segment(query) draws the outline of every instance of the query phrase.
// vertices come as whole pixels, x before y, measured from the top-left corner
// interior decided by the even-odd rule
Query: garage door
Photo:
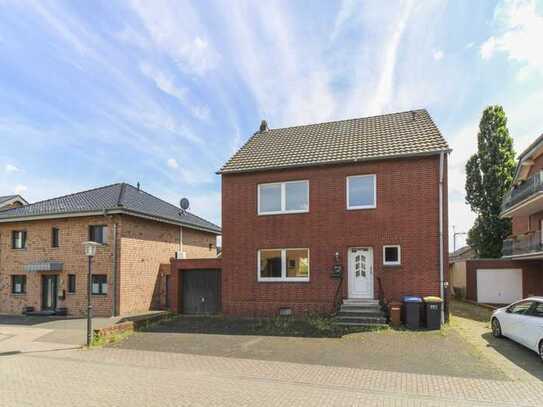
[[[192,270],[183,272],[183,313],[188,314],[210,314],[219,312],[219,285],[220,272],[216,270]]]
[[[481,303],[500,304],[509,304],[522,298],[522,269],[477,269],[477,301]]]

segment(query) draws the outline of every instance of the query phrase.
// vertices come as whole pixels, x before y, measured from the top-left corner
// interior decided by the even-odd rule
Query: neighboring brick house
[[[28,204],[28,203],[24,198],[19,195],[9,195],[5,196],[0,196],[0,211],[20,207]]]
[[[222,177],[222,245],[221,280],[222,311],[226,314],[253,316],[269,316],[284,312],[299,314],[311,312],[331,313],[343,299],[392,301],[406,294],[423,295],[442,295],[441,279],[447,281],[447,156],[450,149],[426,110],[418,110],[371,117],[269,130],[265,121],[260,129],[219,171]],[[193,268],[193,262],[181,261],[173,269]]]
[[[123,315],[150,310],[160,305],[166,279],[164,275],[169,269],[167,265],[176,254],[186,257],[216,257],[216,237],[221,231],[216,225],[157,198],[129,184],[120,183],[43,201],[0,212],[0,313],[21,313],[25,307],[33,307],[35,311],[51,313],[64,307],[70,315],[81,315],[86,312],[87,290],[87,259],[84,253],[83,242],[89,239],[104,244],[98,248],[92,264],[92,298],[94,314],[100,316]]]
[[[503,199],[501,217],[512,219],[512,235],[503,242],[502,259],[482,260],[474,260],[467,263],[467,298],[475,301],[487,303],[509,303],[525,297],[536,295],[543,295],[543,135],[541,135],[519,156],[512,189]]]

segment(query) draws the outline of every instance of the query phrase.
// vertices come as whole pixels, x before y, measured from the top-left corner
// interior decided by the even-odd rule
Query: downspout
[[[444,273],[443,254],[444,256],[443,247],[443,190],[444,168],[444,154],[443,150],[440,154],[439,181],[439,271],[440,279],[439,277],[440,285],[440,296],[444,302],[445,301],[444,294]],[[444,316],[444,307],[442,303],[441,310],[441,324],[444,324],[445,319]]]
[[[117,303],[117,223],[113,223],[112,244],[112,278],[113,282],[112,299],[112,316],[118,316]]]
[[[181,255],[181,258],[185,258],[183,250],[184,250],[183,235],[183,227],[181,226],[179,226],[179,251]]]

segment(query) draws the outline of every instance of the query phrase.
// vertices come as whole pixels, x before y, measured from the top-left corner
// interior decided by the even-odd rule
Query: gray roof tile
[[[248,141],[221,169],[218,173],[229,173],[326,164],[388,158],[403,156],[435,153],[450,149],[426,109],[418,110],[370,117],[268,130],[255,133]]]
[[[181,213],[181,209],[135,187],[125,182],[111,185],[34,203],[21,207],[0,212],[0,221],[16,221],[22,218],[64,215],[82,213],[91,213],[107,211],[118,211],[122,213],[149,216],[161,221],[171,222],[190,227],[194,227],[219,234],[221,231],[220,227],[189,212]]]

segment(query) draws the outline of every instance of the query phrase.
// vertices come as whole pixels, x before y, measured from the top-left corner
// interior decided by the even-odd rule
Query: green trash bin
[[[441,327],[441,311],[443,302],[440,297],[431,296],[423,297],[425,308],[424,312],[425,320],[425,325],[427,329],[432,330],[439,330]]]

